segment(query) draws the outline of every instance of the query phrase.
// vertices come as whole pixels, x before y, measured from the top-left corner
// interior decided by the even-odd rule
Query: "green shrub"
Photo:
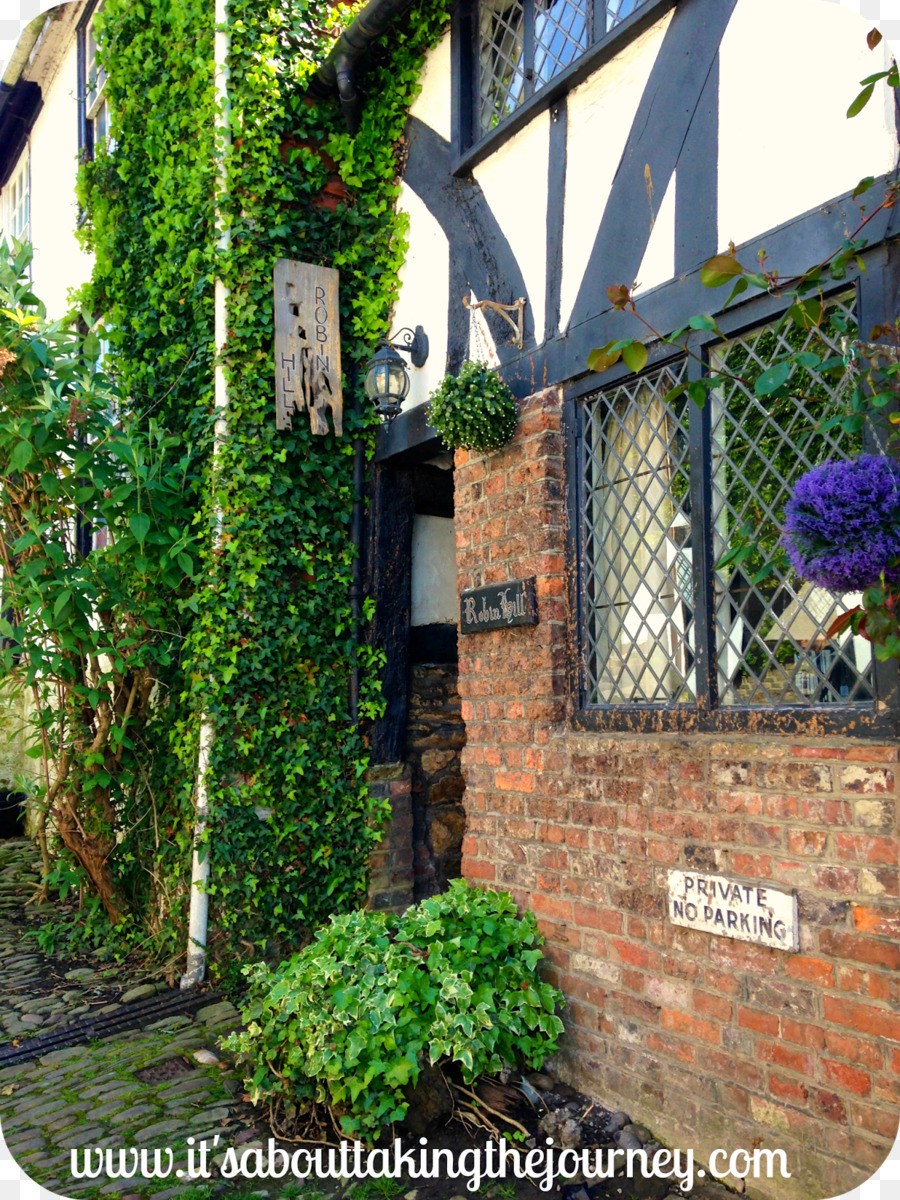
[[[458,1063],[465,1083],[518,1062],[537,1069],[556,1045],[563,1026],[555,1011],[562,993],[536,976],[542,942],[531,912],[519,918],[509,894],[480,890],[457,879],[445,895],[426,900],[400,917],[360,911],[333,918],[311,945],[271,972],[262,963],[245,969],[252,985],[243,1015],[247,1027],[225,1043],[245,1066],[251,1098],[301,1107],[314,1103],[327,1104],[346,1135],[370,1137],[407,1114],[409,1085],[415,1085],[422,1064]]]
[[[431,395],[428,413],[429,423],[439,432],[444,443],[451,449],[472,449],[482,453],[501,448],[513,436],[518,416],[517,405],[508,387],[495,372],[481,362],[465,362],[457,376],[447,375]]]

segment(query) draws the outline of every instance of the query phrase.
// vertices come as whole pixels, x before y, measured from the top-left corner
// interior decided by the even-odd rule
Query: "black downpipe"
[[[323,100],[332,91],[337,89],[348,130],[354,136],[359,130],[361,106],[355,83],[355,66],[365,54],[371,44],[379,39],[393,22],[407,11],[413,0],[371,0],[341,35],[310,81],[307,94]]]
[[[351,542],[355,552],[353,557],[351,583],[349,594],[351,610],[351,636],[353,651],[350,680],[349,706],[351,720],[357,721],[359,714],[360,674],[358,651],[360,642],[363,590],[362,538],[364,509],[365,449],[362,432],[362,412],[358,389],[358,365],[353,363],[350,373],[350,384],[354,402],[360,421],[354,447],[353,483],[354,495],[351,522]]]

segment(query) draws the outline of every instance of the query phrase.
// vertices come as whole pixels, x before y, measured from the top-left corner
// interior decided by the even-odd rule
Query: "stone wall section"
[[[369,856],[369,907],[377,911],[403,912],[413,901],[412,811],[410,773],[407,763],[381,765],[370,768],[368,780],[372,796],[389,800],[390,814],[383,827],[382,841]]]
[[[535,575],[540,617],[539,625],[460,637],[459,687],[468,740],[462,755],[468,825],[463,861],[465,877],[510,890],[519,904],[535,911],[547,941],[548,975],[568,995],[567,1036],[559,1064],[571,1081],[613,1107],[623,1107],[670,1142],[706,1158],[715,1148],[784,1148],[793,1178],[745,1182],[748,1196],[813,1199],[846,1192],[873,1173],[889,1153],[900,1118],[900,889],[896,747],[861,739],[764,736],[597,734],[576,731],[569,720],[563,455],[558,394],[550,389],[525,400],[515,441],[492,457],[456,452],[457,557],[460,589]],[[669,867],[703,869],[798,889],[802,948],[796,955],[675,926],[667,918],[666,877]]]
[[[465,742],[465,728],[462,721],[455,664],[419,663],[411,667],[406,752],[411,774],[415,895],[416,900],[443,893],[450,880],[460,876],[462,845],[465,828],[465,814],[461,801],[465,786],[461,773],[460,752]]]

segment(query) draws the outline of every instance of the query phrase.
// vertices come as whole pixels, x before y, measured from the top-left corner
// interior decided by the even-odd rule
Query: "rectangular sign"
[[[746,883],[721,876],[689,871],[670,870],[668,874],[669,919],[674,924],[788,951],[800,950],[797,893],[765,885]]]
[[[338,296],[339,271],[332,269],[282,258],[274,266],[275,375],[276,385],[276,428],[291,429],[293,415],[308,412],[313,434],[322,436],[330,432],[325,411],[331,410],[335,436],[342,436],[342,404],[341,359]]]
[[[465,634],[525,625],[536,625],[538,621],[534,576],[524,580],[512,581],[464,591],[460,596],[460,633]]]

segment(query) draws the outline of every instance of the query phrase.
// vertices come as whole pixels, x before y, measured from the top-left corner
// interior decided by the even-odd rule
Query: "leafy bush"
[[[3,611],[0,615],[0,685],[7,700],[28,696],[27,754],[41,763],[32,801],[43,864],[43,889],[85,885],[98,897],[111,923],[122,923],[135,905],[131,849],[123,844],[127,832],[142,824],[165,827],[147,782],[146,729],[154,708],[162,703],[157,681],[178,655],[182,632],[175,621],[193,583],[197,549],[193,531],[183,520],[185,497],[195,485],[181,439],[168,434],[153,418],[134,418],[101,361],[97,334],[80,334],[73,321],[49,323],[28,279],[31,247],[0,241],[0,563],[3,575]]]
[[[245,969],[252,987],[243,1015],[247,1028],[225,1043],[247,1067],[249,1090],[254,1101],[327,1104],[347,1136],[370,1136],[407,1113],[409,1085],[414,1085],[423,1064],[458,1063],[465,1082],[518,1061],[536,1069],[555,1048],[563,1024],[554,1012],[563,995],[536,977],[542,942],[531,912],[519,918],[509,894],[483,891],[457,879],[445,895],[426,900],[400,917],[360,911],[333,918],[311,945],[271,972],[262,963]]]
[[[460,448],[486,452],[498,449],[510,440],[515,430],[518,414],[515,400],[507,385],[482,362],[466,362],[456,377],[448,374],[430,397],[428,421],[440,434],[443,441],[450,449]]]

